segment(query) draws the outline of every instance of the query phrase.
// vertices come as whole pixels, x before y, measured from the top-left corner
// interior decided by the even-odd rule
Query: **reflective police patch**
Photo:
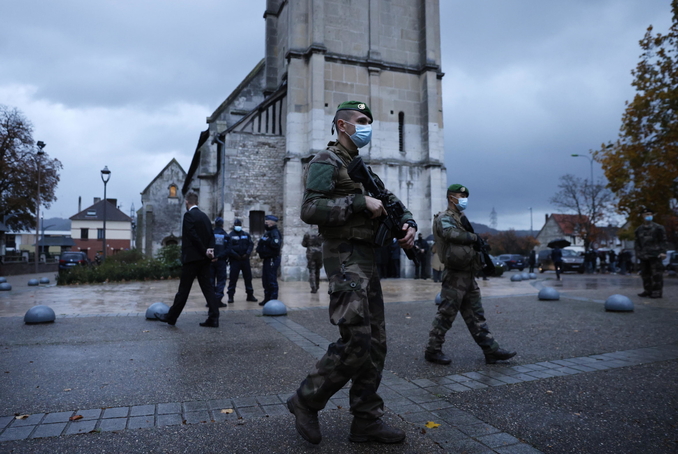
[[[239,236],[231,236],[231,239],[234,240],[239,240],[242,238]]]
[[[454,228],[458,228],[456,224],[452,218],[448,217],[443,217],[441,220],[441,224],[443,229]]]

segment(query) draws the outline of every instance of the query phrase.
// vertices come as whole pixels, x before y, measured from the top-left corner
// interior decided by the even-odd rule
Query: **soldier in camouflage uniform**
[[[309,272],[309,282],[311,289],[311,293],[317,293],[319,287],[320,275],[320,271],[322,267],[322,238],[315,229],[305,234],[302,241],[302,246],[306,248],[307,267]]]
[[[358,154],[359,148],[368,144],[371,137],[372,114],[367,104],[350,100],[339,105],[333,124],[338,134],[338,141],[329,143],[327,149],[318,153],[310,163],[307,172],[301,218],[305,223],[317,225],[323,238],[323,262],[329,281],[330,304],[329,311],[330,322],[338,327],[341,337],[329,346],[327,352],[287,402],[289,410],[296,416],[296,429],[304,439],[315,444],[320,443],[321,437],[317,414],[334,394],[351,380],[350,409],[354,417],[350,431],[350,440],[354,442],[375,441],[385,443],[397,443],[406,439],[403,431],[388,426],[380,419],[384,412],[384,402],[377,393],[386,355],[386,340],[383,296],[376,267],[374,238],[379,224],[378,218],[386,213],[380,200],[365,195],[362,185],[351,180],[347,172],[347,166]],[[416,224],[408,210],[400,221],[406,234],[399,242],[403,248],[413,247]]]
[[[662,298],[664,267],[662,261],[666,256],[667,247],[667,237],[665,229],[662,225],[653,222],[655,212],[651,209],[645,208],[642,212],[644,223],[635,230],[635,248],[636,256],[640,262],[640,272],[643,282],[644,291],[638,295],[642,297],[658,298]]]
[[[460,312],[473,338],[483,351],[487,364],[493,364],[500,360],[507,360],[516,355],[516,351],[507,351],[500,348],[487,326],[479,288],[475,280],[476,273],[482,269],[482,260],[479,251],[483,241],[481,237],[474,233],[469,221],[462,212],[466,207],[469,194],[467,187],[459,184],[452,184],[447,191],[448,207],[446,211],[438,213],[434,218],[433,233],[444,268],[442,279],[441,301],[429,335],[429,340],[425,353],[425,359],[430,362],[445,365],[451,364],[451,359],[442,352],[446,332],[450,329],[458,312]]]

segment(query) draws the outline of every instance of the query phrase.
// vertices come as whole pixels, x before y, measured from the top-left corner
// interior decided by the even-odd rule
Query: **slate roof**
[[[102,200],[68,218],[71,220],[82,220],[103,221],[104,201]],[[132,222],[132,218],[121,211],[112,203],[112,199],[107,199],[108,206],[106,208],[106,221],[121,222]],[[87,214],[89,213],[95,213],[93,214]]]

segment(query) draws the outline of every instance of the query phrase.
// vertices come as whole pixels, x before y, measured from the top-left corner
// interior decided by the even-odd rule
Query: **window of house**
[[[265,215],[264,211],[250,211],[249,215],[250,233],[257,235],[262,235],[265,230],[265,226],[264,221]]]
[[[404,147],[404,128],[405,124],[404,119],[404,112],[399,112],[398,117],[398,130],[399,146],[399,150],[402,154],[403,153],[405,152]]]
[[[88,239],[89,235],[89,229],[87,228],[81,228],[80,237],[80,239]]]
[[[100,240],[104,238],[104,229],[102,228],[98,228],[97,231],[97,239],[101,239]]]
[[[172,198],[176,198],[177,196],[177,191],[178,187],[175,185],[173,184],[169,186],[169,195],[168,197]]]

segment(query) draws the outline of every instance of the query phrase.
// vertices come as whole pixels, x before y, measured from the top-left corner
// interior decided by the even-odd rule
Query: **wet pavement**
[[[207,312],[196,282],[187,307],[174,328],[143,317],[148,305],[160,301],[171,304],[178,280],[60,287],[53,286],[27,287],[28,279],[45,276],[19,276],[8,278],[14,289],[0,294],[0,452],[367,452],[570,453],[675,452],[678,446],[678,393],[675,386],[678,356],[678,279],[666,279],[664,298],[652,300],[635,296],[641,290],[639,276],[565,274],[561,282],[548,272],[528,281],[510,282],[510,274],[480,282],[489,327],[502,346],[518,350],[518,356],[508,363],[487,366],[459,317],[448,334],[445,350],[454,360],[449,367],[424,362],[423,350],[435,309],[433,301],[441,286],[429,280],[383,279],[389,347],[381,393],[387,405],[386,420],[408,432],[406,442],[398,445],[352,444],[346,438],[351,419],[346,388],[337,394],[320,416],[324,439],[320,446],[312,446],[299,437],[283,404],[338,333],[327,320],[326,281],[318,294],[310,294],[307,282],[281,282],[280,298],[290,309],[286,317],[263,317],[257,303],[245,303],[244,287],[237,288],[235,303],[223,310],[220,329],[199,328]],[[24,325],[21,316],[34,304],[47,304],[57,312],[57,322],[44,325]],[[636,304],[634,313],[606,313],[602,304],[610,294],[625,294]],[[544,285],[558,289],[560,301],[539,301],[535,296]],[[260,281],[255,281],[255,296],[262,297]],[[439,425],[428,429],[428,421]]]

